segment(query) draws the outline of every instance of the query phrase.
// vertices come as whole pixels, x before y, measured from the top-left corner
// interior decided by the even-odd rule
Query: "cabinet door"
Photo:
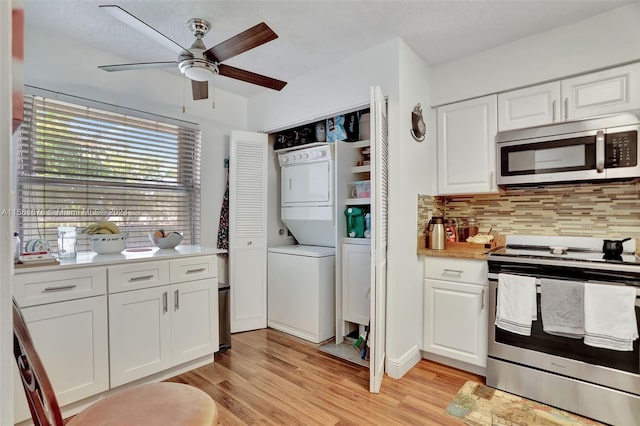
[[[633,64],[603,71],[584,75],[562,81],[562,95],[564,99],[564,120],[572,120],[626,111],[640,108],[640,63]]]
[[[160,371],[171,366],[170,318],[171,314],[169,310],[169,286],[158,287],[125,292],[109,295],[109,327],[110,349],[110,367],[111,387],[115,387]]]
[[[344,320],[364,325],[368,325],[370,317],[371,262],[371,251],[369,245],[350,244],[342,244],[342,278],[343,316]]]
[[[171,321],[172,351],[171,362],[175,365],[211,354],[218,350],[218,326],[217,303],[217,283],[215,279],[207,279],[171,285],[171,304],[172,316]]]
[[[487,326],[488,292],[484,286],[425,279],[425,299],[424,350],[471,364],[486,367],[487,347]]]
[[[495,137],[497,130],[497,94],[437,108],[438,124],[437,144],[438,152],[438,191],[440,195],[486,193],[497,192],[496,178],[495,174],[496,166],[495,156],[496,151]]]
[[[106,295],[24,308],[21,310],[37,351],[41,358],[56,394],[59,404],[63,406],[109,389],[108,341],[107,320],[107,304]],[[16,377],[14,390],[15,420],[20,421],[31,417],[21,384]]]
[[[268,143],[266,134],[233,131],[231,136],[230,153],[230,203],[229,254],[231,332],[238,332],[267,327],[267,301],[266,297],[267,275],[267,217],[265,213],[267,209],[267,149]]]
[[[561,108],[560,93],[560,82],[549,83],[498,94],[498,130],[503,131],[513,129],[554,123],[560,119]]]

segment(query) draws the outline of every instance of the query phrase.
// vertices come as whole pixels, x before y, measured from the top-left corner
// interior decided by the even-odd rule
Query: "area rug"
[[[446,409],[446,413],[460,420],[469,425],[478,426],[508,425],[531,426],[565,426],[602,425],[600,423],[542,404],[471,381],[467,381]]]

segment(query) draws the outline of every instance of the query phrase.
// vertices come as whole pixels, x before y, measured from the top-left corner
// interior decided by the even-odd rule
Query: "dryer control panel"
[[[279,153],[278,156],[280,166],[309,163],[331,160],[333,159],[333,145],[327,145],[325,146],[321,146]]]

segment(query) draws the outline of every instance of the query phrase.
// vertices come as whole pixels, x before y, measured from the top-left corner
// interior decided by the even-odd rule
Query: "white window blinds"
[[[102,220],[114,221],[127,236],[127,247],[149,246],[148,232],[161,228],[184,233],[183,244],[198,244],[200,232],[200,131],[193,128],[101,110],[37,96],[26,95],[24,104],[25,115],[17,150],[17,203],[18,225],[23,241],[44,237],[55,248],[58,226],[83,226]],[[80,236],[77,250],[90,250],[89,238]]]

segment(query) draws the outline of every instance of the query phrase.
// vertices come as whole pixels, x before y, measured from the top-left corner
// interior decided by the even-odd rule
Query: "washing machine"
[[[291,245],[268,248],[267,314],[268,326],[316,344],[335,336],[335,247],[299,245]]]

